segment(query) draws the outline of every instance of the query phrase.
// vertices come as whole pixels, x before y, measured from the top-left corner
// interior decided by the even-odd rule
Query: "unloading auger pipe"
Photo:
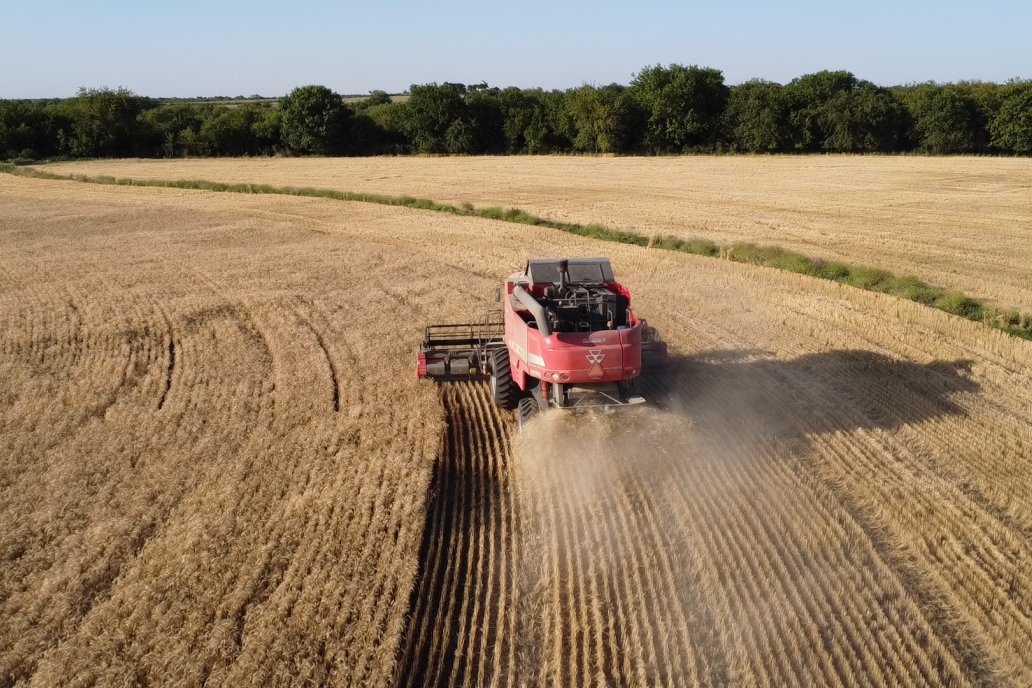
[[[549,336],[551,333],[551,328],[546,316],[544,307],[529,293],[519,285],[514,285],[512,293],[523,304],[534,317],[538,327],[538,329],[542,336]]]

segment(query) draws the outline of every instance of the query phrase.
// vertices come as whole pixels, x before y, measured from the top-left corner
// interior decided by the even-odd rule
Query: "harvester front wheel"
[[[507,348],[500,348],[492,351],[492,363],[490,380],[492,397],[497,406],[504,409],[514,409],[518,401],[520,389],[513,383],[509,359],[509,353]]]

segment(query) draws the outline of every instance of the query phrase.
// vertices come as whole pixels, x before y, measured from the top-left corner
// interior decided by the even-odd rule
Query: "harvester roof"
[[[578,258],[568,260],[568,271],[570,283],[586,282],[591,283],[608,283],[616,281],[608,258]],[[560,280],[559,259],[532,259],[528,261],[525,272],[531,284],[558,284]]]

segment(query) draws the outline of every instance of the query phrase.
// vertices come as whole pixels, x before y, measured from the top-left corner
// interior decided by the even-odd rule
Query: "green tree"
[[[525,149],[528,154],[542,154],[558,150],[553,144],[554,135],[549,127],[546,113],[542,110],[535,110],[532,114],[531,119],[524,131],[526,145]]]
[[[407,102],[408,134],[416,151],[426,153],[442,153],[448,150],[447,134],[452,125],[466,112],[463,97],[465,85],[446,83],[439,85],[435,83],[421,85],[411,85],[410,90],[410,97]],[[458,137],[459,129],[452,133]]]
[[[758,80],[753,80],[740,85],[731,87],[726,115],[729,139],[733,149],[755,153],[770,153],[789,149],[791,145],[790,105],[781,84]]]
[[[67,119],[68,125],[58,132],[60,147],[66,153],[75,157],[127,156],[137,152],[148,133],[138,115],[154,105],[149,99],[138,96],[128,89],[122,88],[114,90],[106,88],[90,89],[82,87],[76,97],[59,104],[58,109]]]
[[[282,113],[281,128],[281,141],[291,153],[304,154],[331,155],[344,153],[347,149],[351,115],[351,111],[343,102],[340,96],[325,86],[312,85],[296,88],[279,102]]]
[[[141,118],[154,133],[153,153],[165,157],[175,157],[187,153],[181,142],[183,132],[190,131],[194,135],[198,134],[206,117],[212,116],[213,107],[184,103],[176,103],[151,109],[142,114]]]
[[[585,85],[569,93],[568,108],[574,129],[573,148],[578,151],[601,153],[619,152],[630,147],[632,142],[628,136],[633,115],[633,106],[625,87],[617,84],[612,84],[599,88]]]
[[[792,110],[790,117],[794,148],[803,151],[854,152],[887,151],[896,149],[900,144],[905,126],[904,108],[887,89],[880,88],[869,82],[859,80],[848,71],[823,71],[796,78],[785,87],[785,93],[789,96]]]
[[[445,137],[445,152],[452,154],[472,154],[477,152],[477,136],[478,132],[475,124],[461,118],[453,121],[446,130]]]
[[[913,121],[914,143],[921,151],[936,154],[965,153],[982,149],[988,141],[978,104],[970,94],[955,88],[929,83],[909,87],[899,91],[900,97]]]
[[[209,145],[207,140],[202,137],[199,132],[191,129],[185,129],[180,131],[176,138],[175,145],[184,155],[191,156],[207,156],[211,154]]]
[[[540,153],[572,150],[574,139],[577,133],[576,126],[569,107],[569,103],[571,91],[550,90],[541,92],[540,96],[543,107],[543,118],[539,126],[532,131],[528,129],[528,148],[535,147],[530,152]]]
[[[20,157],[31,158],[46,157],[57,153],[57,127],[60,123],[44,105],[36,102],[13,100],[0,100],[0,159]]]
[[[1006,94],[1015,82],[1005,85],[995,83],[974,81],[961,81],[949,84],[949,87],[958,93],[970,98],[976,103],[979,115],[979,123],[984,128],[985,141],[988,142],[989,123],[996,117]]]
[[[279,108],[271,107],[263,107],[260,115],[252,125],[252,131],[259,153],[268,154],[275,153],[281,145],[282,112]]]
[[[858,152],[889,152],[897,150],[904,137],[905,123],[904,107],[897,101],[892,92],[866,81],[861,81],[858,88],[852,93],[847,105],[838,111],[844,114],[848,111],[848,116],[837,122],[828,141],[828,145],[838,150]]]
[[[465,119],[472,129],[474,140],[473,153],[502,153],[506,151],[506,142],[503,130],[503,117],[500,102],[500,92],[498,88],[493,88],[477,86],[468,90],[464,99],[465,107]]]
[[[531,95],[516,87],[508,87],[499,93],[498,100],[502,123],[502,133],[506,153],[513,153],[527,152],[527,143],[526,132],[534,118],[535,112],[540,110],[540,105]]]
[[[789,97],[791,104],[791,119],[794,149],[805,151],[821,151],[828,136],[829,102],[844,93],[850,92],[856,85],[856,79],[852,73],[844,71],[823,71],[796,78],[785,87],[785,94]]]
[[[221,107],[216,115],[203,123],[199,133],[201,138],[208,145],[208,155],[225,156],[253,155],[258,152],[259,144],[253,128],[262,118],[261,108],[253,105],[244,105],[237,107]]]
[[[380,128],[367,112],[368,108],[357,109],[351,121],[350,142],[349,146],[351,154],[358,155],[374,155],[380,153],[384,134]]]
[[[658,65],[644,69],[635,76],[631,86],[633,94],[643,108],[646,118],[644,145],[647,150],[654,152],[681,152],[714,148],[719,139],[723,114],[729,97],[729,90],[720,71],[715,69],[673,64],[668,67]]]
[[[409,128],[410,116],[408,103],[389,103],[371,107],[365,110],[362,117],[356,118],[356,124],[367,118],[371,124],[368,128],[376,133],[375,146],[375,152],[389,154],[403,154],[412,152],[412,147],[408,132]],[[360,127],[368,125],[359,124]]]
[[[999,109],[991,124],[992,143],[994,147],[1009,152],[1024,155],[1032,155],[1032,82],[1014,83],[1006,90]]]

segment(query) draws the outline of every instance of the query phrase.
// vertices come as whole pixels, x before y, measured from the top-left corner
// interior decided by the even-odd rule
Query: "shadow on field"
[[[969,376],[970,361],[934,361],[925,365],[862,350],[839,350],[782,360],[757,350],[714,350],[688,357],[674,356],[669,367],[644,379],[641,393],[650,402],[636,410],[583,416],[555,413],[538,418],[517,443],[516,455],[509,454],[513,415],[493,408],[486,386],[441,386],[441,397],[449,425],[433,476],[416,584],[411,597],[407,630],[398,655],[396,685],[523,685],[535,683],[541,642],[532,632],[539,611],[531,594],[541,582],[535,573],[543,560],[552,561],[569,551],[591,564],[597,590],[619,590],[636,560],[611,539],[623,527],[665,552],[679,572],[697,566],[675,513],[649,493],[694,474],[700,480],[682,489],[703,495],[707,462],[744,468],[746,463],[797,454],[814,434],[893,428],[966,412],[954,396],[981,389]],[[687,619],[693,648],[661,647],[642,675],[661,683],[677,683],[676,668],[688,654],[706,659],[713,683],[726,684],[730,669],[719,639],[718,624],[687,574],[672,582],[675,596],[663,599],[656,588],[646,590],[630,623],[659,628],[670,627],[672,610],[693,610]],[[603,683],[619,685],[631,682],[620,660],[631,636],[616,614],[592,656],[574,656],[580,646],[567,648],[578,664],[589,664]],[[589,595],[579,575],[559,589],[553,580],[547,594],[563,591],[562,605]],[[746,484],[738,485],[732,479],[722,496],[733,518],[737,501],[749,497]],[[561,505],[561,514],[546,528],[542,510],[549,499]],[[658,526],[636,521],[651,509],[660,515]],[[577,682],[573,675],[560,674],[558,683]],[[605,514],[619,514],[628,524],[605,519]],[[598,602],[607,610],[617,608],[616,600]],[[601,550],[618,552],[611,560],[597,555]],[[559,550],[542,549],[542,542],[555,542]],[[513,492],[520,481],[520,499]]]
[[[864,350],[840,350],[804,355],[790,360],[773,359],[765,352],[753,350],[722,350],[705,352],[690,357],[674,356],[669,367],[645,384],[648,398],[660,408],[683,414],[700,423],[713,422],[748,433],[791,439],[814,433],[846,432],[859,429],[891,429],[944,416],[963,416],[967,412],[951,398],[956,394],[979,392],[980,386],[970,378],[970,360],[938,361],[922,364]]]
[[[416,584],[409,602],[408,626],[399,654],[395,686],[487,685],[511,676],[512,614],[505,611],[514,596],[512,574],[512,538],[517,537],[516,511],[509,482],[509,458],[507,428],[512,427],[512,414],[498,410],[491,404],[486,383],[442,383],[441,398],[448,422],[441,453],[433,469]]]

